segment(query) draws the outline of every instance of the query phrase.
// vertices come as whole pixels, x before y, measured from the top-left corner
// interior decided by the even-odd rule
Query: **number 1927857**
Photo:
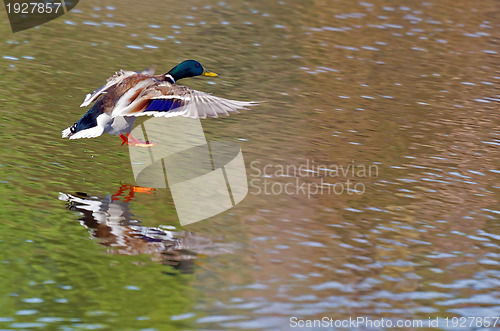
[[[13,14],[50,14],[59,12],[59,10],[64,10],[61,2],[48,3],[28,2],[23,2],[19,3],[6,3],[7,14],[15,13]]]
[[[444,318],[446,324],[446,328],[450,327],[455,328],[475,328],[473,327],[481,328],[485,327],[486,328],[492,327],[495,328],[500,318],[500,317],[457,317],[449,318]]]

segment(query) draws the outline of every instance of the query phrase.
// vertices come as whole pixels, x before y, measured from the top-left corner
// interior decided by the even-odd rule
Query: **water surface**
[[[499,130],[497,107],[499,100],[499,8],[495,1],[325,1],[181,2],[177,3],[87,0],[61,18],[34,29],[12,34],[6,21],[2,21],[0,115],[0,218],[0,329],[79,330],[288,329],[291,317],[306,319],[364,317],[375,319],[420,319],[500,315]],[[134,182],[127,149],[113,136],[73,141],[61,140],[60,131],[75,122],[84,112],[79,106],[85,96],[118,69],[139,70],[155,65],[164,72],[185,58],[194,58],[221,75],[216,79],[192,78],[181,83],[225,98],[267,101],[260,106],[229,118],[204,120],[203,125],[207,139],[238,142],[243,152],[250,186],[247,198],[231,210],[190,226],[180,227],[169,190],[130,193]]]

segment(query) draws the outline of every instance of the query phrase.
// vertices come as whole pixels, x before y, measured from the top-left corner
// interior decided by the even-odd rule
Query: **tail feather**
[[[71,126],[66,129],[62,131],[62,138],[66,138],[71,137],[73,133],[72,134],[71,130],[73,126]]]

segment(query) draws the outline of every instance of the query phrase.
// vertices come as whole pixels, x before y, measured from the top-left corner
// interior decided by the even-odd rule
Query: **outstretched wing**
[[[247,107],[257,105],[259,102],[251,102],[231,100],[214,96],[207,93],[194,90],[186,86],[171,84],[167,82],[160,82],[145,89],[139,96],[127,109],[120,112],[120,116],[140,116],[149,115],[166,117],[181,116],[193,118],[205,118],[210,117],[215,118],[221,116],[227,116],[232,113],[238,113],[238,109],[247,109]]]
[[[131,71],[127,71],[121,70],[115,73],[116,74],[107,79],[107,83],[102,86],[98,89],[86,95],[85,99],[79,107],[85,107],[89,105],[99,98],[100,95],[107,92],[110,88],[116,85],[122,81],[126,78],[136,74],[154,75],[155,67],[137,72]]]

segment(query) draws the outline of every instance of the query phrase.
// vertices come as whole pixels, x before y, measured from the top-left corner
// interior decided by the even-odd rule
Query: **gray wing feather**
[[[238,109],[247,109],[247,107],[258,105],[260,102],[249,101],[237,101],[214,96],[208,93],[197,91],[185,86],[177,85],[161,82],[146,89],[138,98],[145,98],[150,100],[159,99],[175,99],[180,100],[182,106],[172,110],[166,111],[153,111],[130,113],[126,115],[136,116],[153,115],[157,117],[166,117],[181,116],[193,118],[208,118],[206,117],[216,118],[220,116],[227,116],[232,113],[238,113]]]

